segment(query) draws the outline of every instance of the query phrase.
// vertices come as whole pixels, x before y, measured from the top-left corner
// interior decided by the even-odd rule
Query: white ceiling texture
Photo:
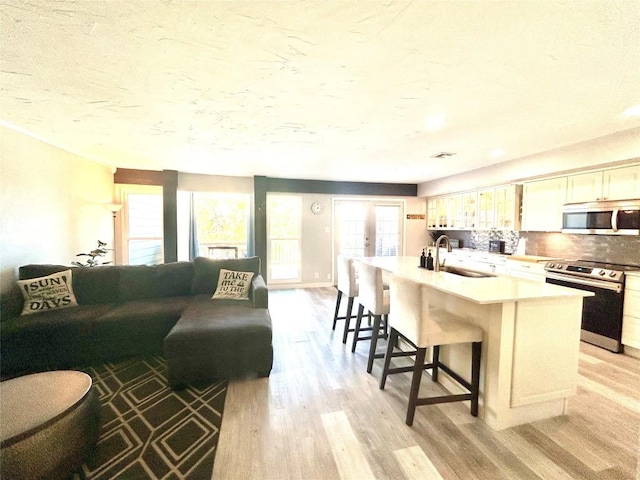
[[[167,169],[206,174],[361,181],[418,183],[533,154],[640,126],[640,117],[625,118],[624,109],[640,102],[640,1],[348,1],[306,1],[3,0],[1,8],[1,122],[47,142],[100,163],[122,168]],[[443,159],[430,158],[443,151],[456,154]],[[438,118],[442,121],[439,129],[428,128]]]

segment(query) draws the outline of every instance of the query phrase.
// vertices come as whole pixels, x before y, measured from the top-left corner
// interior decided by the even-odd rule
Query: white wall
[[[407,207],[405,213],[405,250],[404,254],[407,256],[420,256],[422,250],[430,241],[427,230],[426,210],[427,206],[425,199],[420,197],[410,197],[406,199]],[[406,214],[420,214],[425,215],[425,219],[406,219]]]
[[[577,171],[593,167],[606,166],[636,162],[640,161],[640,128],[635,128],[523,158],[498,164],[461,174],[423,183],[418,185],[418,196],[424,197],[464,191],[490,186],[511,183],[533,178]]]
[[[178,173],[178,191],[199,192],[236,193],[254,194],[254,181],[253,177],[239,177],[210,175],[183,173]]]
[[[112,245],[112,215],[103,205],[113,202],[114,184],[111,169],[67,152],[0,125],[0,291],[5,292],[15,283],[19,266],[29,263],[52,263],[70,265],[77,253],[93,249],[98,238]]]

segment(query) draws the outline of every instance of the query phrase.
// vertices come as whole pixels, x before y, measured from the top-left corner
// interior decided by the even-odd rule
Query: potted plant
[[[110,261],[106,262],[100,262],[98,257],[103,257],[110,249],[106,249],[107,243],[97,240],[98,244],[96,249],[92,250],[88,253],[80,253],[75,256],[80,257],[88,257],[85,264],[81,262],[77,261],[70,262],[75,266],[84,267],[93,267],[99,265],[105,265],[111,263]]]

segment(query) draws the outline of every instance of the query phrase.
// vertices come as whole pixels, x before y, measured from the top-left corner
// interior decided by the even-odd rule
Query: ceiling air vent
[[[431,156],[430,158],[435,158],[440,159],[450,157],[456,155],[456,153],[450,152],[441,152]]]

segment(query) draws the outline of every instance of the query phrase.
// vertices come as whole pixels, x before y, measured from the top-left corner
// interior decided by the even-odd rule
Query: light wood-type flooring
[[[418,407],[413,427],[404,424],[410,374],[391,375],[383,392],[378,386],[382,360],[376,360],[372,374],[365,373],[369,342],[360,342],[355,354],[341,342],[343,324],[340,320],[334,333],[331,329],[336,290],[332,288],[270,290],[270,309],[273,321],[275,360],[269,379],[234,379],[229,384],[219,444],[213,474],[214,480],[354,479],[563,479],[640,479],[640,360],[582,343],[580,348],[579,383],[577,394],[570,399],[568,415],[498,431],[493,430],[481,420],[470,416],[467,402]],[[425,372],[420,395],[440,389]]]

